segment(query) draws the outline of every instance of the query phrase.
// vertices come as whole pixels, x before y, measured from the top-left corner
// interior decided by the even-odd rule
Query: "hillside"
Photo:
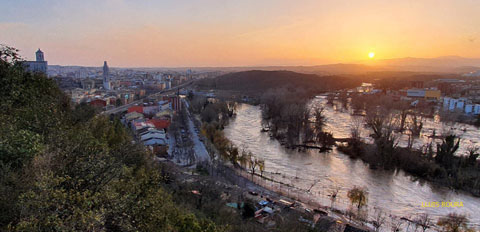
[[[269,89],[284,88],[304,89],[308,91],[319,92],[336,89],[351,87],[358,85],[361,81],[351,78],[336,76],[321,76],[313,74],[306,74],[289,71],[269,71],[251,70],[253,71],[236,72],[227,74],[211,79],[207,79],[200,81],[197,85],[202,88],[207,88],[223,90],[229,90],[249,92],[261,92]]]
[[[118,119],[111,120],[104,116],[95,116],[95,110],[87,105],[70,106],[70,100],[59,88],[54,81],[42,74],[25,72],[15,49],[0,46],[0,121],[0,231],[210,231],[224,231],[209,220],[195,215],[185,205],[179,206],[167,188],[174,180],[163,171],[164,167],[152,161],[151,156],[141,145],[132,143],[132,138]]]

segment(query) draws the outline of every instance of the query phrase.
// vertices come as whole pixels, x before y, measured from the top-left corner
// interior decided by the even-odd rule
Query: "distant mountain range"
[[[411,72],[434,73],[466,73],[480,70],[480,58],[467,58],[456,56],[442,56],[444,57],[430,58],[415,58],[411,57],[394,59],[372,60],[355,63],[343,63],[322,65],[310,66],[287,66],[265,67],[260,70],[288,70],[297,72],[329,75],[348,74],[363,74],[371,72]]]
[[[389,59],[377,60],[368,63],[381,67],[397,69],[401,69],[405,71],[413,71],[436,72],[466,72],[475,71],[480,69],[480,58],[468,58],[457,56],[441,56],[443,57],[431,58],[417,58],[409,57],[405,58]]]
[[[373,60],[363,61],[356,63],[343,63],[308,66],[256,66],[234,67],[212,67],[190,68],[193,70],[219,70],[227,72],[235,72],[251,70],[262,70],[266,71],[285,70],[303,73],[323,75],[364,74],[374,72],[407,72],[432,73],[444,73],[461,74],[480,70],[480,58],[467,58],[456,56],[442,56],[444,57],[430,58],[416,58],[410,57],[393,59]]]
[[[268,71],[285,70],[309,74],[330,75],[355,74],[364,74],[374,72],[409,72],[432,73],[445,73],[460,74],[474,72],[480,70],[480,58],[468,58],[457,56],[443,56],[435,58],[415,58],[411,57],[390,59],[374,60],[362,61],[355,63],[343,63],[308,66],[250,66],[228,67],[174,67],[170,68],[166,67],[160,67],[130,68],[135,70],[162,71],[168,70],[177,71],[184,71],[188,69],[199,71],[214,71],[235,72],[253,70],[261,70]],[[63,67],[56,65],[51,65],[48,67],[56,68]],[[78,66],[62,66],[65,67],[80,67]]]

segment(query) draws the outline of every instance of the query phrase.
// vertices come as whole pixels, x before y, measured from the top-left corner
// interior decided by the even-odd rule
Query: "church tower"
[[[36,61],[39,62],[43,62],[44,60],[44,54],[39,48],[36,52]]]

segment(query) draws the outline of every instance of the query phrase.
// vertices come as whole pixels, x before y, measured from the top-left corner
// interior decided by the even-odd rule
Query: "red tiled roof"
[[[94,99],[96,100],[92,100],[90,103],[90,105],[97,106],[106,106],[107,104],[108,103],[104,100],[100,99]]]
[[[128,113],[135,112],[139,113],[143,113],[143,107],[141,106],[133,106],[128,108]]]
[[[151,123],[158,129],[165,129],[169,127],[170,123],[170,121],[169,120],[155,119],[151,119],[146,122]]]

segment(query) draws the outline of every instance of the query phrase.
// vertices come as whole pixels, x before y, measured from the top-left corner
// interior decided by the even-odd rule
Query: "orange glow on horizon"
[[[387,1],[367,0],[363,1],[331,0],[320,1],[306,0],[301,3],[281,0],[275,2],[239,1],[214,1],[207,4],[181,1],[170,3],[151,1],[132,1],[114,0],[95,2],[95,11],[88,3],[76,2],[69,4],[59,3],[53,11],[47,4],[35,3],[45,14],[32,15],[27,12],[18,17],[17,21],[0,18],[1,42],[19,48],[26,59],[32,59],[36,50],[41,47],[49,64],[99,66],[106,60],[115,67],[244,66],[285,65],[311,65],[335,63],[351,63],[362,61],[409,57],[431,58],[441,56],[457,55],[467,57],[480,57],[480,13],[480,3],[464,0]],[[10,3],[19,5],[18,10],[24,9],[21,3]],[[381,54],[374,53],[381,50]]]

